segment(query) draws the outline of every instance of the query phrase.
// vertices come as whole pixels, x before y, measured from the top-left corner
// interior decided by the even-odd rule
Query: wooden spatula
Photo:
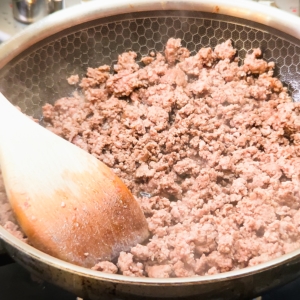
[[[90,267],[101,260],[112,260],[122,251],[126,251],[136,244],[144,241],[148,236],[148,230],[146,220],[137,202],[121,180],[105,165],[88,153],[37,124],[19,111],[0,93],[0,162],[7,194],[11,205],[19,224],[33,246],[51,255],[61,259],[81,266]]]

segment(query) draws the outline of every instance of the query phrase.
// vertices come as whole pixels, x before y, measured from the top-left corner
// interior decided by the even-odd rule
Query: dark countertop
[[[3,300],[76,300],[76,296],[60,288],[50,284],[43,282],[34,281],[26,270],[18,264],[13,261],[9,256],[5,255],[0,255],[0,299]]]

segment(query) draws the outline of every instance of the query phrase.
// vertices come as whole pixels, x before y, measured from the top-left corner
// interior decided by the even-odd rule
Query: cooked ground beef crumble
[[[92,269],[132,276],[167,277],[181,277],[214,274],[255,265],[280,256],[300,247],[300,199],[299,190],[300,168],[300,103],[294,103],[280,81],[273,77],[274,62],[268,63],[260,58],[262,50],[256,49],[240,64],[230,40],[218,45],[215,49],[203,48],[193,57],[181,44],[180,39],[171,38],[167,43],[164,55],[159,53],[152,53],[141,61],[146,65],[141,68],[136,61],[136,53],[130,52],[120,55],[113,74],[109,72],[110,66],[105,65],[98,68],[88,68],[86,78],[71,77],[70,84],[79,84],[82,92],[58,100],[54,105],[48,104],[43,107],[44,120],[47,124],[47,128],[92,154],[109,166],[126,184],[138,200],[147,218],[151,239],[144,244],[135,246],[128,253],[122,252],[115,265],[111,262],[98,262]]]

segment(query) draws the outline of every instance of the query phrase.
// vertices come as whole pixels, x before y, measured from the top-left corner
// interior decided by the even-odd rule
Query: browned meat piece
[[[152,236],[147,243],[133,247],[129,253],[122,252],[115,267],[111,262],[99,262],[93,269],[132,276],[145,276],[161,278],[215,274],[258,264],[289,252],[300,247],[300,214],[299,189],[300,167],[300,103],[294,103],[280,81],[273,77],[274,63],[267,63],[261,57],[261,50],[255,49],[246,57],[244,64],[240,65],[230,40],[218,45],[215,49],[207,48],[200,49],[193,57],[181,44],[180,39],[170,39],[166,44],[165,55],[152,53],[143,59],[145,66],[141,69],[136,61],[136,54],[132,52],[122,54],[114,67],[115,75],[109,74],[109,67],[89,68],[86,77],[81,80],[82,94],[60,99],[53,105],[48,104],[43,107],[44,117],[49,129],[93,154],[114,170],[133,192],[145,213]]]

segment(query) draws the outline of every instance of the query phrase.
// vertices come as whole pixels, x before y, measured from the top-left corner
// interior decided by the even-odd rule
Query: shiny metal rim
[[[182,285],[191,284],[204,283],[229,280],[242,277],[246,275],[249,275],[269,269],[273,268],[284,263],[289,263],[289,261],[294,259],[298,256],[300,256],[300,249],[284,255],[280,257],[264,263],[255,266],[233,271],[213,275],[179,278],[157,278],[135,277],[126,276],[122,275],[105,273],[77,266],[55,258],[36,249],[15,237],[7,231],[0,225],[0,237],[4,242],[9,244],[18,250],[23,252],[27,255],[33,257],[33,258],[48,264],[53,267],[70,271],[76,274],[96,279],[102,279],[106,281],[118,283],[122,282],[123,283],[135,285],[172,284],[184,284]]]
[[[185,10],[208,12],[232,16],[250,20],[270,27],[279,30],[296,38],[300,39],[300,19],[296,16],[272,7],[268,7],[268,9],[262,9],[262,5],[248,1],[243,1],[221,0],[217,1],[213,0],[174,0],[168,1],[150,0],[131,0],[130,2],[122,0],[111,0],[107,2],[93,1],[85,4],[81,4],[52,14],[41,20],[29,26],[11,39],[0,46],[0,69],[13,58],[32,45],[51,35],[60,31],[82,23],[109,16],[135,12],[162,10],[182,10],[183,6]]]

